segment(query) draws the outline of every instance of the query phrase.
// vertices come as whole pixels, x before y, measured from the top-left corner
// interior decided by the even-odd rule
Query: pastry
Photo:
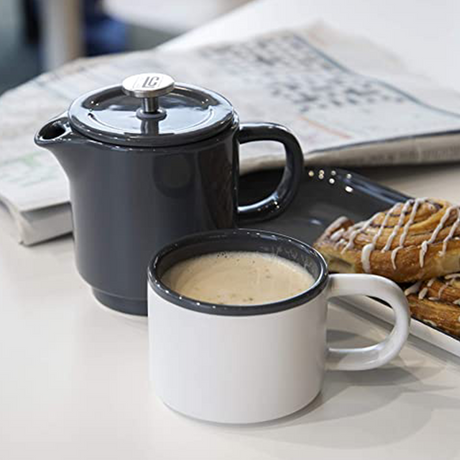
[[[430,325],[457,337],[460,338],[460,273],[456,273],[428,280],[418,282],[406,289],[405,293],[409,303],[412,317],[420,320]]]
[[[400,283],[406,283],[429,279],[460,271],[460,208],[445,201],[425,198],[419,198],[396,204],[386,211],[378,212],[367,220],[356,223],[345,217],[341,217],[331,224],[313,246],[326,258],[331,271],[350,273],[371,273],[381,275]]]

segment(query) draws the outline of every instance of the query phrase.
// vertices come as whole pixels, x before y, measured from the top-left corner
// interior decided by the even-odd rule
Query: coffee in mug
[[[253,423],[276,419],[295,412],[312,402],[321,390],[326,369],[358,371],[372,369],[386,364],[399,353],[408,336],[410,316],[406,296],[395,283],[379,276],[364,274],[329,274],[325,260],[314,248],[290,237],[260,230],[236,229],[200,233],[179,240],[165,247],[154,256],[148,271],[150,368],[156,394],[168,406],[193,418],[222,423]],[[330,298],[357,294],[367,295],[381,299],[393,308],[395,315],[394,329],[382,342],[361,348],[336,348],[327,343],[327,305]],[[257,288],[257,277],[265,273],[265,267],[273,277]],[[210,301],[193,299],[207,297]]]
[[[280,301],[296,296],[310,288],[314,282],[312,275],[304,267],[297,263],[273,254],[244,251],[226,251],[202,255],[184,260],[171,267],[162,277],[162,282],[172,290],[183,296],[200,301],[225,305],[254,305]]]

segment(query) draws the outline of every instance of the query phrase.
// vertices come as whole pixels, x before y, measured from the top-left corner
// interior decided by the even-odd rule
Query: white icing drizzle
[[[419,293],[418,295],[418,299],[421,300],[424,298],[428,291],[428,287],[424,287]]]
[[[404,291],[404,294],[407,296],[411,294],[414,294],[418,292],[422,283],[422,281],[419,281],[409,287]]]
[[[349,241],[347,243],[343,248],[341,252],[343,253],[344,252],[348,249],[351,249],[354,245],[354,240],[359,232],[361,231],[359,227],[358,229],[352,231],[352,232],[350,235]]]
[[[418,208],[420,204],[421,204],[428,200],[425,198],[419,198],[413,201],[413,205],[411,213],[408,220],[405,225],[402,233],[400,239],[398,246],[392,251],[391,256],[391,260],[394,271],[397,269],[396,261],[396,257],[399,250],[403,248],[410,226],[412,225],[415,219]],[[395,229],[397,233],[402,224],[401,218],[400,221]],[[384,249],[388,250],[392,244],[387,242],[387,244]],[[408,200],[405,204],[411,203],[412,200]],[[404,220],[405,215],[402,215],[402,211],[401,214]],[[407,212],[407,208],[405,211]]]
[[[337,230],[342,226],[342,224],[349,220],[347,217],[343,216],[342,216],[338,218],[333,222],[332,222],[326,230],[327,233],[330,234],[334,233]]]
[[[374,245],[373,243],[369,243],[363,247],[361,255],[361,260],[363,269],[366,273],[370,273],[371,272],[370,261],[370,255],[371,253],[374,249]]]
[[[440,251],[441,256],[444,256],[446,252],[448,243],[452,238],[454,236],[455,232],[460,224],[460,209],[456,207],[457,211],[457,220],[454,222],[448,235],[444,240],[443,242],[443,246],[441,252]]]
[[[438,301],[440,299],[442,294],[447,287],[448,287],[448,283],[447,283],[443,285],[442,285],[438,292],[437,297]]]
[[[424,261],[425,255],[428,249],[428,246],[434,242],[435,242],[436,238],[440,232],[443,228],[450,215],[451,211],[456,208],[454,206],[450,206],[445,212],[440,221],[438,225],[433,232],[430,238],[422,243],[419,254],[419,259],[420,267],[424,267]]]
[[[356,225],[352,227],[357,229],[353,230],[351,234],[348,242],[341,251],[342,253],[347,250],[353,248],[354,244],[354,241],[356,237],[360,232],[364,232],[371,224],[373,220],[379,213],[377,213],[374,215],[369,219],[363,223],[356,224]]]
[[[460,278],[460,273],[457,273],[453,274],[446,275],[445,274],[444,279],[449,281],[448,282],[441,286],[441,287],[438,292],[436,300],[438,300],[440,299],[442,294],[447,287],[452,285],[457,278]]]
[[[410,200],[406,201],[401,210],[400,216],[397,224],[394,228],[387,241],[383,249],[382,248],[382,252],[384,252],[388,251],[391,246],[391,245],[399,230],[401,228],[404,221],[405,216],[410,205],[414,200]],[[417,203],[417,199],[414,204],[414,208],[415,207]]]
[[[425,297],[428,292],[429,289],[435,281],[436,279],[437,278],[433,277],[427,283],[426,287],[425,287],[419,292],[418,299],[421,300]],[[428,298],[431,300],[436,300],[436,298],[432,297]]]
[[[399,231],[403,228],[398,244],[391,252],[391,262],[394,270],[397,270],[396,258],[399,251],[404,248],[404,244],[411,226],[415,220],[418,209],[422,203],[427,202],[428,198],[408,199],[402,206],[398,222],[393,229],[381,251],[382,253],[390,250],[391,246]],[[443,242],[441,256],[446,253],[448,243],[454,236],[456,231],[460,226],[460,208],[456,206],[450,206],[446,210],[439,223],[430,236],[430,238],[422,242],[419,253],[419,261],[420,267],[424,267],[424,260],[430,244],[434,243],[438,235],[443,229],[453,210],[457,210],[457,218]],[[362,248],[361,255],[361,262],[363,269],[366,273],[370,273],[371,269],[370,256],[383,232],[391,215],[403,203],[396,203],[386,214],[378,230],[375,234],[371,242],[367,244]],[[342,253],[354,247],[354,242],[358,234],[364,232],[372,223],[379,213],[375,213],[369,220],[354,225],[348,241],[342,249]],[[337,241],[339,245],[346,230],[340,227],[347,218],[341,217],[330,226],[328,230],[331,233],[330,240]],[[413,293],[419,292],[419,298],[422,299],[426,296],[428,289],[434,283],[435,277],[428,281],[427,286],[420,291],[420,282],[416,283],[405,291],[406,295]],[[409,218],[405,224],[404,223],[407,213],[412,204],[412,208]],[[443,285],[438,293],[438,299],[447,286]],[[436,210],[436,206],[429,202],[428,203],[432,209]],[[433,296],[429,299],[436,299]]]
[[[424,265],[424,258],[428,248],[428,243],[427,241],[423,241],[419,252],[419,263],[420,267],[423,267]]]
[[[345,229],[343,228],[341,228],[336,231],[330,236],[330,240],[335,242],[336,241],[340,240],[340,239],[345,231]]]
[[[422,281],[419,281],[414,284],[405,290],[404,293],[407,296],[413,294],[417,294],[418,292],[418,299],[420,300],[424,299],[429,289],[436,279],[437,278],[431,278],[427,283],[427,285],[420,290],[421,284],[422,286]],[[437,300],[433,297],[428,298],[431,300]]]
[[[460,298],[456,300],[453,302],[455,305],[460,305]]]
[[[374,236],[372,242],[373,245],[375,245],[383,232],[386,225],[391,214],[395,208],[395,206],[394,206],[386,213],[381,225],[380,226],[378,231]]]
[[[437,277],[435,277],[431,278],[427,283],[427,286],[430,287],[431,287],[434,282],[435,282],[436,278]]]
[[[370,260],[370,256],[383,232],[393,211],[398,207],[400,203],[396,203],[386,214],[378,230],[374,236],[371,243],[364,246],[361,253],[361,261],[363,269],[367,274],[371,272]]]
[[[401,248],[402,247],[396,247],[391,253],[391,258],[392,266],[394,270],[397,270],[396,262],[396,258],[397,254]]]

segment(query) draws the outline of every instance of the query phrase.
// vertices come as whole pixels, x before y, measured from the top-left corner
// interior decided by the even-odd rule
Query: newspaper
[[[50,118],[66,110],[72,100],[84,93],[107,85],[118,84],[127,76],[142,72],[161,72],[170,74],[178,81],[207,87],[225,95],[236,108],[242,123],[246,121],[269,121],[287,125],[301,141],[306,165],[354,166],[446,162],[460,160],[460,95],[409,71],[397,57],[364,39],[347,35],[321,23],[300,29],[283,31],[256,37],[246,41],[202,47],[187,51],[169,51],[158,49],[107,57],[78,60],[54,72],[45,74],[0,97],[0,198],[15,218],[19,240],[26,244],[32,244],[71,231],[68,182],[58,163],[50,153],[35,146],[33,140],[34,133]],[[285,153],[274,142],[245,145],[241,152],[241,173],[282,166]]]

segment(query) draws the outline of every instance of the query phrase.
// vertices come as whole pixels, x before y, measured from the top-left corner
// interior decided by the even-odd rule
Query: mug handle
[[[254,141],[277,141],[284,145],[286,156],[286,162],[282,178],[277,188],[271,195],[257,203],[241,206],[238,207],[238,223],[243,224],[255,222],[272,218],[282,213],[293,200],[299,188],[301,181],[304,167],[302,150],[300,145],[295,136],[284,126],[272,123],[248,123],[243,125],[239,128],[238,137],[238,141],[240,145]]]
[[[391,306],[395,314],[395,323],[392,331],[384,340],[377,344],[361,348],[328,348],[328,369],[341,370],[366,370],[379,367],[387,363],[399,353],[407,339],[409,332],[410,314],[407,300],[403,292],[396,283],[384,277],[373,275],[351,274],[330,275],[329,291],[327,295],[328,299],[336,297],[361,294],[379,298]]]

